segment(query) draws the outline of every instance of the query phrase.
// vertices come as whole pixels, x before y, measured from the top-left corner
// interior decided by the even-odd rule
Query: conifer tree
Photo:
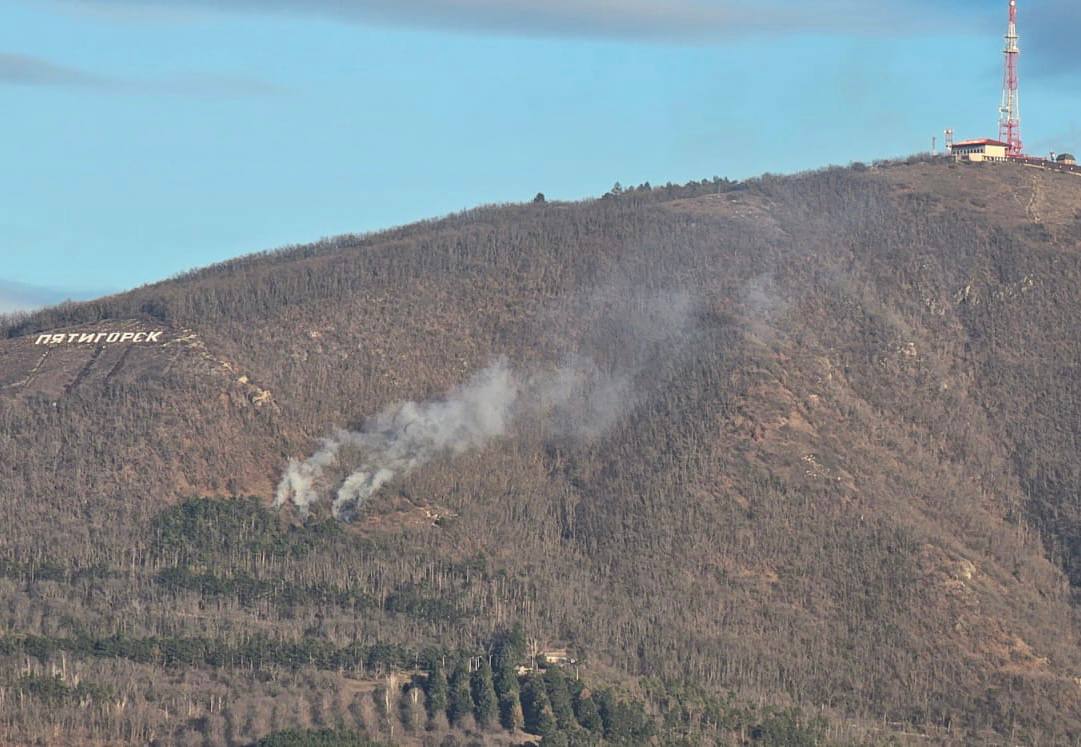
[[[524,719],[525,730],[533,734],[546,735],[555,730],[556,723],[543,678],[538,674],[534,673],[527,677],[521,692],[521,702]]]
[[[517,672],[518,663],[524,655],[525,645],[525,636],[519,623],[512,631],[501,636],[495,645],[493,679],[499,705],[500,721],[504,728],[513,731],[521,728],[525,723],[520,699]]]
[[[474,705],[470,687],[470,678],[464,660],[456,666],[449,683],[449,696],[447,710],[447,715],[451,724],[456,726],[460,725],[465,717],[473,715]]]
[[[471,679],[471,692],[474,703],[474,714],[478,727],[485,728],[491,726],[496,720],[498,716],[498,701],[494,686],[492,669],[486,657],[482,657],[481,664],[479,668],[473,672]]]
[[[495,665],[493,675],[495,689],[499,697],[512,693],[517,695],[519,688],[517,673],[517,662],[498,652],[494,660]]]
[[[591,692],[584,688],[576,694],[574,701],[574,707],[576,719],[583,728],[595,733],[603,733],[603,722]]]
[[[433,719],[446,710],[448,701],[448,685],[445,674],[440,663],[435,663],[428,678],[426,688],[428,716]]]
[[[514,731],[523,728],[524,724],[524,716],[518,690],[516,689],[512,691],[499,696],[500,723],[509,731]]]
[[[552,709],[558,728],[562,730],[569,730],[575,728],[577,724],[566,677],[561,669],[557,667],[547,669],[544,675],[544,682]]]

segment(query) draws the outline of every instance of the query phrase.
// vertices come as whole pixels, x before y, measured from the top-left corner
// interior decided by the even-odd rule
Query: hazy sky
[[[0,279],[56,288],[123,288],[247,252],[404,223],[483,203],[527,200],[540,190],[553,199],[603,194],[617,179],[625,184],[790,171],[929,150],[931,137],[952,125],[960,136],[995,136],[1006,0],[880,1],[517,0],[0,0],[0,148]],[[1023,133],[1030,151],[1081,149],[1081,57],[1074,39],[1081,30],[1081,4],[1071,0],[1021,0]]]

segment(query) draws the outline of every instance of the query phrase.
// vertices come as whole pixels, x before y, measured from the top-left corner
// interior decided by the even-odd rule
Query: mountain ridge
[[[5,362],[46,332],[107,327],[123,320],[196,334],[201,348],[152,365],[157,348],[137,348],[111,376],[78,378],[91,352],[79,352],[50,375],[64,386],[25,385],[0,392],[0,503],[21,529],[0,534],[0,560],[125,570],[134,583],[100,581],[108,608],[65,583],[42,598],[38,582],[20,575],[6,629],[32,635],[106,634],[126,612],[131,635],[206,634],[231,642],[258,628],[288,639],[482,649],[497,631],[521,623],[530,636],[567,642],[585,657],[588,670],[639,693],[665,683],[646,705],[655,715],[686,686],[828,718],[827,741],[875,743],[883,720],[943,744],[1014,739],[1070,740],[1081,734],[1075,646],[1081,512],[1070,497],[1081,480],[1074,451],[1075,375],[1081,352],[1070,330],[1081,270],[1081,180],[1017,165],[966,166],[918,160],[734,183],[715,179],[674,188],[621,190],[593,202],[484,208],[412,227],[245,258],[98,301],[42,311],[0,326]],[[439,401],[500,355],[528,376],[557,372],[570,356],[586,357],[597,370],[627,379],[629,396],[604,429],[572,435],[548,414],[530,414],[473,450],[437,455],[374,494],[355,524],[288,561],[215,544],[198,563],[153,548],[145,529],[191,496],[256,496],[268,507],[287,459],[306,459],[335,427],[360,429],[392,402]],[[243,574],[303,589],[321,579],[384,601],[362,617],[348,610],[273,599],[260,609],[216,585]],[[237,725],[231,738],[169,718],[142,700],[148,719],[170,734],[234,745],[262,737],[268,729]],[[271,702],[262,684],[232,682],[237,708],[254,714]],[[725,742],[733,735],[709,720],[693,722],[693,740]],[[314,526],[328,518],[325,504],[306,520],[290,506],[278,515],[290,527]],[[167,594],[153,579],[168,571],[203,585]],[[388,733],[344,709],[337,714],[381,739]],[[280,703],[312,701],[313,693],[287,687]],[[219,609],[214,625],[177,614]],[[140,664],[140,677],[160,679],[154,664]],[[406,590],[431,604],[404,604]]]

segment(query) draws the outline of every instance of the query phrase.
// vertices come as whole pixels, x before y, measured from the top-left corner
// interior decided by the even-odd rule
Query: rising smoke
[[[442,397],[424,402],[403,402],[390,405],[356,431],[339,430],[323,440],[320,448],[307,460],[290,460],[277,488],[275,506],[293,503],[304,515],[316,504],[333,495],[333,516],[347,521],[389,481],[406,475],[439,456],[453,456],[484,447],[490,440],[510,434],[517,422],[540,423],[549,434],[575,438],[596,438],[613,425],[636,401],[634,381],[646,364],[648,350],[684,337],[693,305],[685,295],[657,297],[628,308],[606,309],[600,317],[631,331],[642,347],[617,364],[602,369],[591,356],[575,353],[566,355],[557,367],[513,368],[506,358],[499,358]]]

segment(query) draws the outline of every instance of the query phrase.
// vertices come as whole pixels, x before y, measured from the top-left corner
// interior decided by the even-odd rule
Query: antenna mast
[[[1010,158],[1023,156],[1023,147],[1020,131],[1020,117],[1018,63],[1020,52],[1018,44],[1017,21],[1017,0],[1009,0],[1009,24],[1006,36],[1003,91],[999,122],[999,139],[1008,145],[1007,154]]]

